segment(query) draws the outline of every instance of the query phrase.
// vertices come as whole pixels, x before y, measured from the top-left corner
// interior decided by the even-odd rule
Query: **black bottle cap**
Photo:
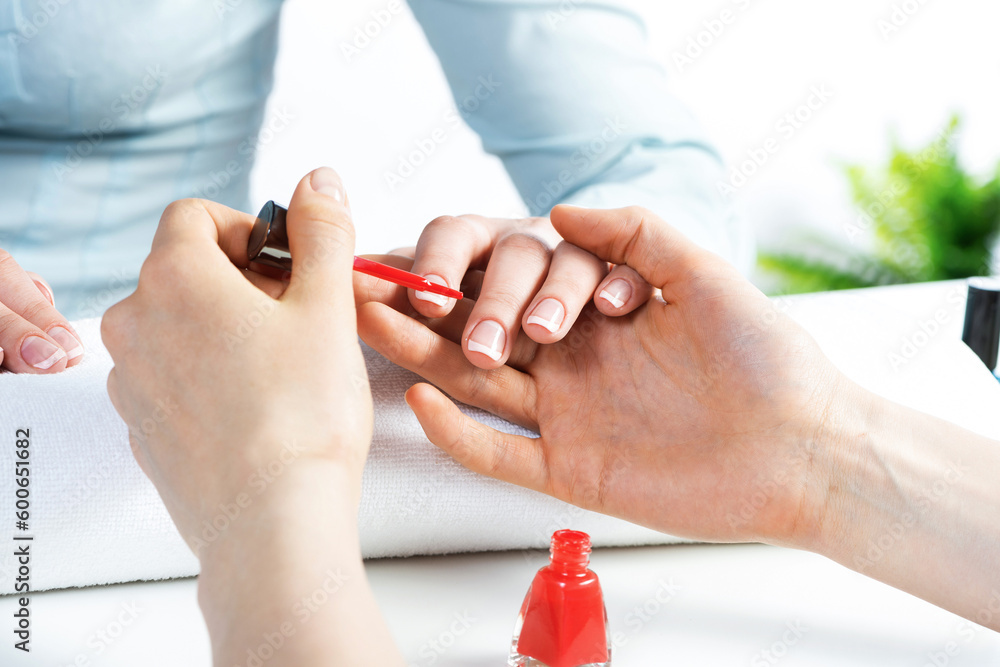
[[[968,295],[962,340],[974,351],[992,372],[997,366],[998,358],[998,347],[1000,347],[1000,278],[985,277],[969,278],[968,285]]]
[[[247,253],[250,261],[270,266],[287,271],[291,271],[292,264],[286,227],[286,218],[287,210],[273,201],[268,201],[259,212],[248,241]]]

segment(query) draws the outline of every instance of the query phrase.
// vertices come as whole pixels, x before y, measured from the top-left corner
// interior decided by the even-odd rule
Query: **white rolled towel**
[[[32,535],[31,590],[189,576],[198,573],[198,562],[178,534],[153,487],[132,459],[125,428],[106,397],[106,378],[112,362],[100,342],[98,319],[73,323],[88,349],[83,364],[53,376],[0,374],[0,520],[7,524],[4,555],[0,563],[0,593],[12,593],[17,569],[9,534]],[[677,538],[567,505],[552,498],[473,474],[429,443],[401,396],[418,378],[365,348],[376,409],[375,436],[365,471],[359,521],[364,556],[376,557],[545,547],[552,531],[568,526],[589,532],[598,547],[670,543]],[[786,300],[788,311],[816,335],[826,351],[844,371],[873,390],[998,438],[1000,423],[993,417],[1000,402],[1000,386],[948,327],[901,367],[894,367],[888,355],[917,322],[911,314],[887,310],[874,296],[885,295],[886,290]],[[28,531],[15,530],[15,430],[30,429],[31,505]],[[482,411],[464,408],[485,423],[512,433],[532,434]],[[941,297],[950,286],[929,286],[927,294]]]

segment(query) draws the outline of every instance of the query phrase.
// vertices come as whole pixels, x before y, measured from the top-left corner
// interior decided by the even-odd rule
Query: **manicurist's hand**
[[[605,261],[630,268],[663,294],[650,296],[627,316],[605,317],[589,306],[562,341],[544,346],[522,335],[513,345],[506,365],[490,372],[468,364],[461,346],[465,318],[476,309],[463,301],[447,319],[411,319],[399,290],[364,280],[359,293],[359,333],[370,345],[395,362],[419,374],[455,398],[539,431],[536,439],[502,434],[463,415],[449,398],[426,383],[412,387],[406,397],[430,440],[472,470],[549,494],[572,503],[676,535],[712,541],[760,541],[812,550],[996,629],[1000,629],[1000,527],[995,518],[1000,515],[1000,444],[872,395],[845,378],[829,362],[806,332],[780,312],[730,265],[698,247],[648,211],[635,208],[608,211],[558,207],[550,215],[555,228],[569,242]]]
[[[52,289],[42,277],[35,273],[23,270],[9,253],[0,249],[0,361],[5,370],[20,373],[55,373],[77,364],[82,360],[84,349],[73,328],[55,307]]]
[[[355,521],[362,471],[372,432],[372,404],[364,363],[357,340],[352,289],[353,228],[340,178],[330,169],[318,169],[302,179],[289,205],[288,232],[295,265],[288,285],[247,271],[246,244],[254,217],[208,201],[186,200],[172,204],[164,213],[135,293],[105,313],[101,333],[115,363],[107,383],[112,402],[127,424],[135,459],[157,487],[179,531],[202,562],[199,597],[212,639],[216,664],[242,664],[262,649],[268,665],[398,664],[399,660],[365,581]],[[280,650],[263,637],[281,635]]]
[[[563,339],[608,272],[608,263],[573,245],[563,242],[548,218],[502,219],[470,215],[440,217],[428,223],[412,253],[412,271],[433,282],[464,290],[475,297],[475,306],[467,317],[461,338],[463,352],[472,364],[483,369],[499,368],[510,358],[514,342],[521,331],[530,339],[540,343],[553,343]],[[621,266],[598,294],[602,309],[610,313],[626,312],[649,296],[649,287],[630,269]],[[410,289],[408,293],[409,303],[415,313],[428,318],[440,318],[450,313],[456,305],[454,299]]]

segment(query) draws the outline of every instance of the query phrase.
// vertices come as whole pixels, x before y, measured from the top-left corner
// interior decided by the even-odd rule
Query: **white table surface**
[[[603,581],[611,627],[618,640],[613,659],[616,666],[676,665],[721,666],[737,665],[922,667],[953,644],[946,665],[964,667],[1000,665],[1000,634],[972,625],[950,613],[850,571],[816,555],[760,545],[689,545],[597,550],[591,562]],[[411,666],[499,667],[504,664],[513,622],[534,570],[544,563],[545,553],[533,551],[381,560],[368,563],[372,584],[395,637]],[[0,665],[127,667],[171,665],[197,667],[210,666],[208,643],[196,602],[195,579],[36,593],[31,602],[35,617],[31,656],[14,656],[6,627]],[[0,616],[9,627],[14,600],[0,597]],[[116,638],[98,654],[100,630]],[[131,624],[118,626],[119,616]]]

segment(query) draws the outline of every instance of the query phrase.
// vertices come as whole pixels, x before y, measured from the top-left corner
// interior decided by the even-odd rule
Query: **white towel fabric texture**
[[[12,593],[17,568],[10,533],[32,535],[32,590],[180,577],[197,574],[199,564],[177,532],[155,490],[132,459],[125,429],[106,396],[106,378],[112,362],[100,342],[98,319],[74,322],[88,350],[80,366],[53,376],[0,374],[0,518],[8,524],[0,569],[0,593]],[[429,443],[401,396],[418,378],[365,348],[376,409],[375,436],[365,471],[359,518],[362,549],[366,558],[545,547],[553,530],[570,527],[590,532],[596,547],[671,543],[675,538],[616,519],[584,511],[549,497],[470,473]],[[913,288],[893,288],[782,299],[782,306],[818,338],[822,347],[847,374],[874,391],[1000,439],[1000,385],[959,339],[965,287],[951,282]],[[30,429],[31,497],[29,531],[14,531],[14,437],[16,428]],[[479,420],[509,433],[532,434],[482,411],[462,407]],[[934,319],[935,311],[945,312],[944,323]]]

